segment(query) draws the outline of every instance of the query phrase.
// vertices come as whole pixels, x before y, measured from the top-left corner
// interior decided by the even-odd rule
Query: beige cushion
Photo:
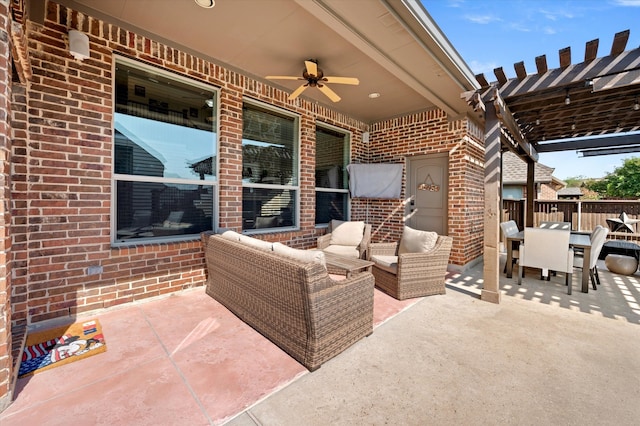
[[[244,244],[257,248],[268,251],[272,251],[273,243],[255,238],[245,235],[240,235],[239,241]]]
[[[241,234],[231,230],[227,230],[220,234],[223,238],[234,241],[240,241]]]
[[[398,254],[409,253],[423,253],[431,251],[434,248],[437,241],[438,234],[436,232],[416,230],[406,226],[405,225],[398,250]]]
[[[331,245],[323,249],[324,251],[347,257],[357,258],[361,257],[357,247],[351,246],[335,245]]]
[[[273,244],[273,249],[274,253],[280,254],[287,257],[303,262],[309,263],[314,262],[320,264],[326,268],[326,263],[324,253],[320,250],[302,250],[289,247],[281,243],[277,242]]]
[[[395,274],[397,274],[398,260],[398,256],[380,255],[375,255],[370,258],[375,264],[375,266],[388,272]]]
[[[363,221],[340,221],[335,219],[331,221],[331,232],[330,245],[358,246],[363,239],[365,224]]]

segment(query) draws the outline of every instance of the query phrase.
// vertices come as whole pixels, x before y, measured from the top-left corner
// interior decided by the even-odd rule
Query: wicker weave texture
[[[449,257],[452,245],[452,238],[448,236],[438,236],[435,247],[429,253],[406,253],[398,256],[398,262],[397,275],[379,268],[374,263],[373,272],[376,287],[395,298],[400,300],[437,294],[445,294],[445,280]],[[397,254],[398,243],[374,243],[369,245],[369,256],[380,255],[393,256]]]
[[[341,281],[333,281],[323,266],[313,263],[306,263],[225,239],[217,235],[203,235],[208,276],[206,292],[249,325],[269,339],[307,368],[312,371],[373,331],[373,308],[374,280],[371,273],[362,273]]]

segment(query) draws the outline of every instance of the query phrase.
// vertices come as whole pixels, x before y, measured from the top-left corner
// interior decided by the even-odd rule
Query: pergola
[[[498,81],[489,84],[483,73],[475,76],[481,86],[480,90],[467,92],[462,95],[485,120],[486,171],[485,180],[485,205],[487,214],[485,218],[485,283],[482,297],[499,300],[498,285],[498,258],[500,194],[501,151],[510,149],[527,162],[527,194],[534,194],[534,165],[538,158],[538,153],[572,150],[579,151],[586,156],[640,151],[640,72],[640,48],[625,51],[630,31],[626,30],[615,35],[609,55],[597,58],[599,39],[586,42],[584,61],[572,65],[570,46],[559,51],[559,68],[548,70],[545,54],[535,59],[537,73],[528,75],[523,62],[514,63],[515,78],[508,79],[501,67],[493,70]],[[533,225],[533,198],[528,196],[525,222],[528,227]]]

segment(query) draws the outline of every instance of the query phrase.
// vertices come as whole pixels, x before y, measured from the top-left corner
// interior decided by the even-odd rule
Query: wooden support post
[[[499,303],[501,295],[499,287],[499,237],[500,203],[501,159],[500,150],[501,146],[500,133],[500,122],[496,113],[494,102],[490,102],[486,104],[485,125],[485,164],[484,193],[485,214],[484,219],[484,255],[483,274],[484,282],[481,294],[481,299],[488,302]]]
[[[525,220],[525,227],[534,227],[534,201],[536,197],[535,180],[535,162],[531,159],[527,157],[527,195],[526,199]]]

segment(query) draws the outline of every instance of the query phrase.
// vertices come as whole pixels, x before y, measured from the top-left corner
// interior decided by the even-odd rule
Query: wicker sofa
[[[203,233],[202,238],[206,256],[207,276],[206,292],[245,322],[270,340],[311,371],[317,369],[327,360],[337,355],[362,338],[373,332],[374,277],[370,272],[364,272],[340,281],[334,281],[322,264],[315,261],[299,260],[289,255],[288,251],[295,251],[280,244],[280,249],[286,248],[285,255],[268,249],[268,243],[245,236],[242,241],[226,238],[218,234]],[[297,250],[304,256],[310,251]]]
[[[438,235],[433,247],[426,252],[401,252],[401,241],[393,243],[369,243],[368,252],[369,259],[374,262],[373,271],[376,287],[395,298],[401,300],[412,298],[446,293],[445,282],[449,257],[452,246],[452,238],[448,236]]]

